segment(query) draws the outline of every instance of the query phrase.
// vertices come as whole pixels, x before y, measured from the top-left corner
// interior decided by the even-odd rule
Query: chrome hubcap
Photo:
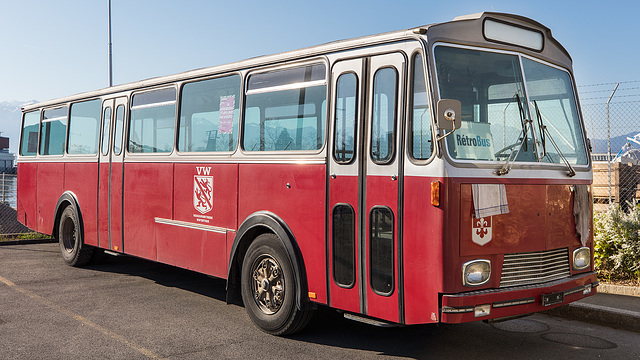
[[[264,255],[255,260],[252,270],[252,289],[254,300],[263,313],[268,314],[274,314],[280,309],[283,303],[285,286],[280,266],[274,258],[268,255]]]

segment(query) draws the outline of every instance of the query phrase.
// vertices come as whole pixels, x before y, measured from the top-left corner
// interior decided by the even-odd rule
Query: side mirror
[[[437,104],[437,124],[438,128],[443,130],[452,132],[457,129],[461,128],[461,103],[459,100],[449,99],[440,99]]]

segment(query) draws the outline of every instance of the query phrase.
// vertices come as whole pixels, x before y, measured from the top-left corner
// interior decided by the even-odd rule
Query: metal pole
[[[110,88],[113,84],[112,73],[112,51],[111,30],[111,0],[108,0],[108,66],[109,86]]]
[[[607,150],[608,162],[607,160],[608,168],[608,178],[609,204],[613,203],[612,202],[611,185],[611,155],[610,132],[610,115],[609,108],[610,102],[614,95],[619,85],[617,82],[606,104],[607,120]]]
[[[2,202],[4,205],[5,201],[5,195],[6,191],[5,184],[5,173],[3,173],[2,176]]]
[[[595,130],[594,125],[593,116],[590,116],[592,128],[592,139],[594,139],[593,144],[592,143],[593,147],[592,152],[595,153],[597,153],[595,138]]]

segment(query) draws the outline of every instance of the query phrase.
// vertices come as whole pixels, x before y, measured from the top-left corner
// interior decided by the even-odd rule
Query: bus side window
[[[37,152],[38,144],[39,127],[40,117],[40,111],[36,110],[36,111],[29,112],[24,114],[22,130],[20,153],[21,156],[35,156]]]
[[[71,154],[97,154],[98,149],[99,131],[100,116],[101,110],[101,102],[99,98],[94,100],[86,101],[72,104],[70,109],[69,130],[67,153]]]
[[[370,242],[370,280],[371,288],[378,294],[387,296],[392,294],[394,289],[394,250],[393,246],[394,234],[394,217],[391,209],[387,207],[377,206],[371,209],[370,216],[369,240]]]
[[[332,214],[332,241],[333,263],[333,278],[336,284],[342,287],[349,288],[355,284],[355,210],[348,204],[337,204],[334,208]]]
[[[245,110],[245,118],[243,124],[243,147],[245,151],[274,151],[317,150],[321,149],[324,143],[326,108],[326,68],[324,64],[314,64],[301,67],[255,74],[249,76],[246,95]]]
[[[336,90],[334,148],[334,158],[337,163],[350,163],[355,155],[356,133],[357,125],[356,123],[358,107],[357,100],[357,76],[353,73],[346,73],[340,75],[337,81]]]
[[[114,135],[113,152],[114,155],[120,155],[122,148],[122,142],[124,122],[124,106],[119,104],[116,110],[116,114],[115,126],[114,131],[115,131]]]
[[[372,160],[377,164],[387,164],[393,161],[395,146],[395,128],[396,106],[397,72],[394,68],[387,67],[377,70],[374,76],[373,91],[373,113],[371,127],[371,143],[370,152]]]
[[[172,87],[135,94],[132,100],[130,119],[128,151],[132,153],[169,153],[173,151],[174,139],[176,96],[176,89]]]
[[[51,109],[44,110],[41,126],[40,153],[42,155],[62,155],[64,152],[66,140],[67,126],[67,106]]]
[[[415,54],[413,62],[412,105],[413,110],[410,114],[411,118],[411,138],[410,153],[413,158],[419,160],[425,160],[430,158],[433,151],[433,146],[431,124],[431,118],[429,106],[428,95],[425,80],[425,76],[422,57],[420,54]]]
[[[224,77],[189,83],[185,84],[182,89],[179,121],[178,152],[230,152],[236,148],[238,131],[241,81],[238,74]]]
[[[102,138],[101,151],[102,155],[108,155],[109,148],[110,134],[111,112],[111,106],[104,109],[102,128]]]

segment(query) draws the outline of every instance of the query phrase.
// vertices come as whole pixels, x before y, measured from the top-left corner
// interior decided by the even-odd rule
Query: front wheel
[[[68,265],[75,266],[82,266],[87,264],[91,260],[93,249],[83,243],[83,238],[77,214],[74,208],[70,205],[65,208],[60,217],[58,229],[58,238],[63,259]]]
[[[274,234],[268,233],[257,237],[249,247],[242,265],[242,296],[245,308],[252,321],[263,331],[275,335],[287,335],[302,330],[309,322],[311,315],[311,310],[301,310],[296,307],[295,299],[297,288],[294,276],[294,270],[285,248]]]

